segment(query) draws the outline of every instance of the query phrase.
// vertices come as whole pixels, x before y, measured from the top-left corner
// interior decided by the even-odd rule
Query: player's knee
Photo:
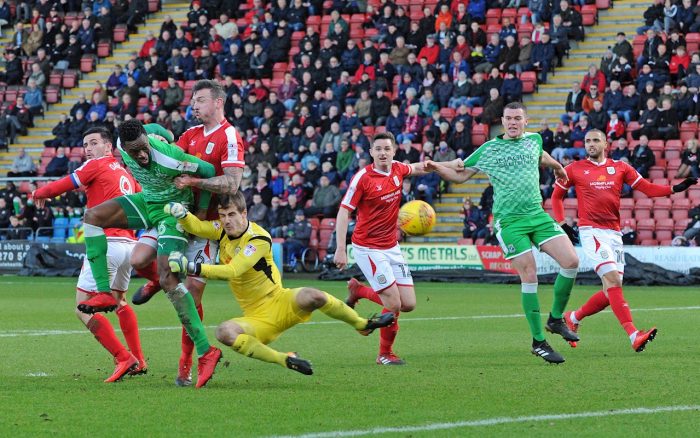
[[[75,309],[75,314],[78,319],[85,325],[87,326],[88,321],[92,318],[92,315],[87,314],[82,312],[76,308]]]
[[[414,302],[410,303],[402,303],[400,309],[401,312],[410,312],[414,310],[416,306],[416,303]]]
[[[300,301],[306,305],[303,307],[310,307],[316,309],[323,307],[327,302],[327,298],[324,292],[316,289],[310,288],[303,288],[299,291]]]
[[[159,269],[159,282],[162,288],[166,291],[173,290],[178,285],[179,281],[178,277],[169,270],[164,271]]]
[[[99,213],[95,212],[94,209],[87,209],[84,214],[83,221],[86,224],[95,225],[99,225],[101,217],[100,219]]]
[[[216,333],[216,337],[218,341],[228,346],[232,346],[240,333],[236,325],[227,321],[220,324],[217,328]]]
[[[561,268],[566,269],[578,269],[579,265],[579,260],[578,256],[574,253],[563,261],[561,265]]]

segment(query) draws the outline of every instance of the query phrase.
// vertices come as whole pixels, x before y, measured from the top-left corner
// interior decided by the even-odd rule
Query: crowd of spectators
[[[178,23],[166,16],[159,33],[148,33],[140,51],[134,53],[88,96],[83,96],[52,130],[56,138],[45,141],[45,147],[57,150],[56,158],[40,169],[58,175],[68,172],[80,142],[82,130],[101,123],[113,131],[120,121],[134,117],[166,126],[177,136],[196,122],[189,106],[193,80],[219,77],[227,93],[225,115],[240,130],[248,146],[242,186],[252,213],[278,236],[285,236],[299,211],[307,217],[334,217],[343,190],[356,170],[372,161],[368,153],[370,135],[386,130],[395,134],[401,147],[396,158],[404,162],[430,158],[440,162],[468,156],[475,147],[471,130],[479,123],[497,122],[506,103],[522,99],[523,85],[520,75],[529,70],[537,73],[539,83],[567,56],[570,41],[585,38],[579,4],[571,5],[567,0],[514,2],[502,0],[475,0],[466,4],[444,0],[419,8],[386,0],[368,5],[340,0],[330,2],[291,0],[239,2],[193,1],[185,21]],[[684,51],[683,34],[692,28],[687,18],[672,21],[654,20],[649,28],[639,29],[650,36],[637,57],[623,32],[598,65],[592,65],[583,79],[572,86],[559,127],[553,132],[545,123],[542,130],[546,150],[562,162],[583,158],[582,139],[592,126],[606,131],[621,155],[643,173],[655,164],[648,140],[678,138],[678,124],[684,120],[697,120],[700,58]],[[53,58],[57,38],[78,38],[102,12],[94,8],[62,32],[55,32],[51,48],[38,46],[33,70],[38,70],[32,86],[40,87],[42,64],[55,69],[62,58]],[[434,174],[408,181],[403,188],[403,200],[422,199],[431,202],[446,188]],[[529,9],[512,20],[504,16],[497,29],[486,25],[487,10],[528,5]],[[690,147],[683,172],[698,172]],[[546,197],[551,190],[552,175],[543,173],[541,186]],[[8,132],[25,124],[15,124],[11,114],[6,123]],[[25,101],[20,105],[31,119],[33,105]],[[36,21],[33,25],[45,26],[53,20]],[[25,54],[19,45],[9,52]],[[624,146],[634,141],[633,151]]]

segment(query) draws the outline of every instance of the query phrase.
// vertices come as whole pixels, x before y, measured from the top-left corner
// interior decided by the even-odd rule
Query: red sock
[[[357,292],[357,296],[361,298],[367,299],[380,305],[384,305],[383,304],[377,293],[370,287],[363,284],[358,288]]]
[[[148,265],[144,268],[135,270],[140,277],[148,279],[150,282],[159,283],[159,275],[157,269],[157,265],[155,260]]]
[[[182,356],[191,357],[194,349],[194,344],[187,333],[184,327],[182,329],[181,344],[182,352]],[[203,309],[201,304],[196,306],[196,307],[201,320],[203,321]]]
[[[119,320],[119,323],[130,351],[138,360],[142,362],[144,358],[141,346],[138,328],[138,323],[136,315],[132,308],[128,305],[126,305],[116,310],[116,314]]]
[[[380,346],[379,353],[380,355],[389,354],[393,352],[392,348],[399,328],[398,322],[399,312],[395,313],[395,323],[388,327],[384,327],[380,329]],[[387,308],[383,309],[382,314],[390,312]]]
[[[129,353],[117,337],[111,324],[108,319],[101,314],[96,314],[87,322],[87,327],[93,334],[97,340],[112,356],[121,361],[125,360],[129,357]]]
[[[628,335],[632,335],[637,330],[632,321],[632,316],[628,304],[624,298],[622,287],[612,287],[607,290],[611,308],[621,325]]]
[[[580,321],[584,318],[595,314],[605,309],[610,303],[607,296],[605,295],[604,291],[600,290],[589,298],[587,302],[582,305],[576,312],[575,310],[575,316],[578,321]]]

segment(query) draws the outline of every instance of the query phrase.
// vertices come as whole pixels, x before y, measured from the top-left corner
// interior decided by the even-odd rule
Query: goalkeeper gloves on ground
[[[164,212],[178,219],[182,219],[187,215],[188,211],[186,207],[183,204],[175,202],[170,202],[164,205]]]
[[[698,180],[698,178],[694,177],[688,177],[678,184],[677,184],[672,187],[672,191],[675,193],[681,192],[687,190],[693,185],[697,184]]]
[[[177,252],[172,252],[168,258],[168,262],[170,269],[173,273],[184,273],[198,276],[201,271],[201,263],[189,262],[183,253]]]

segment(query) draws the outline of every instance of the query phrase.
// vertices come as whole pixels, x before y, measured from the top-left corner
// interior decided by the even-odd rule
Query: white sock
[[[570,313],[570,317],[571,321],[575,324],[578,324],[580,321],[576,318],[575,313],[575,311],[573,311]]]

